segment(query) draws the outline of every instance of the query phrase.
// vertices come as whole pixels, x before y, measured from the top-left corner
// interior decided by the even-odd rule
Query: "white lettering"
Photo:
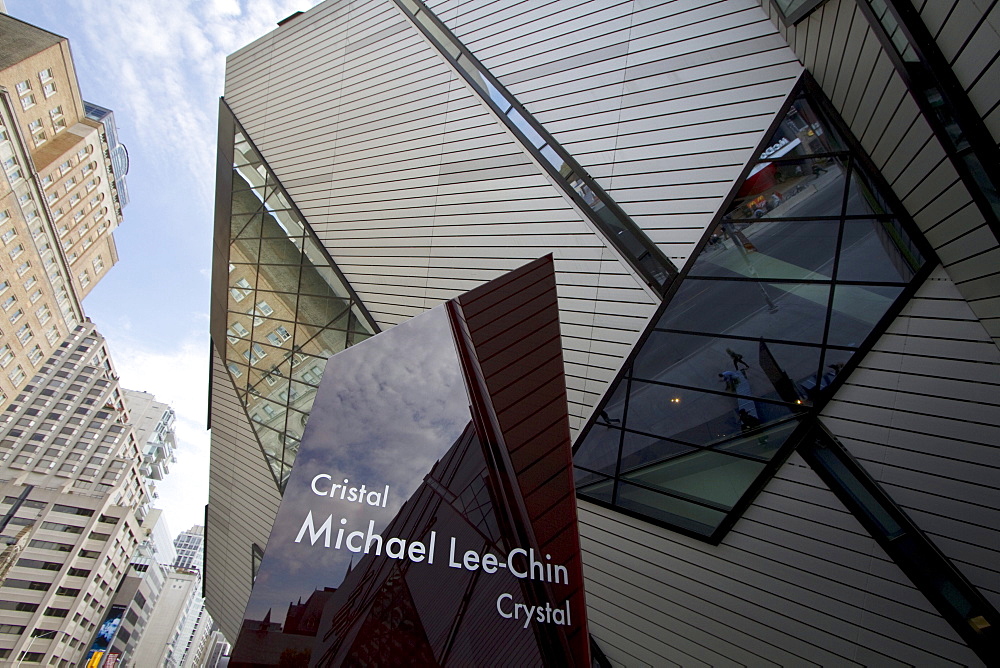
[[[310,544],[314,546],[321,536],[324,538],[324,547],[330,547],[330,535],[332,519],[332,513],[317,531],[315,527],[311,511],[309,511],[306,518],[295,539],[296,543],[300,542],[306,531],[308,529],[310,536]]]

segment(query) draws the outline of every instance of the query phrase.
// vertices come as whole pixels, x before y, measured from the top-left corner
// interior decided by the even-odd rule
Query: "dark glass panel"
[[[710,450],[698,450],[658,463],[645,466],[640,469],[622,475],[622,479],[641,484],[726,509],[732,508],[744,494],[758,474],[763,471],[765,463]]]
[[[574,463],[590,470],[615,475],[622,434],[620,429],[608,426],[600,421],[588,434],[586,441],[582,444],[574,458]]]
[[[689,272],[691,276],[726,277],[743,277],[767,279],[819,280],[831,280],[840,223],[832,221],[782,221],[731,222],[724,221],[715,226],[709,241]]]
[[[804,97],[799,97],[792,103],[783,120],[760,156],[761,161],[768,158],[795,157],[845,151],[846,145],[829,123],[822,119],[808,100]]]
[[[819,382],[817,388],[817,378],[815,374],[810,378],[799,381],[798,386],[811,401],[819,398],[819,392],[827,389],[853,355],[854,350],[841,350],[828,348],[825,352],[821,372],[819,376]]]
[[[711,535],[719,524],[724,520],[726,513],[718,510],[624,482],[620,482],[616,502],[618,506],[690,531],[707,536]]]
[[[586,497],[609,503],[613,503],[614,485],[614,479],[602,476],[577,469],[576,471],[577,489],[578,493]]]
[[[621,469],[622,473],[643,468],[651,464],[671,460],[696,450],[691,446],[651,436],[629,432],[625,432],[622,446]]]
[[[724,390],[793,403],[805,396],[796,392],[794,384],[798,379],[814,375],[819,363],[820,351],[818,347],[788,345],[665,332],[653,332],[638,355],[634,364],[633,377],[646,380],[656,380],[716,391]]]
[[[821,343],[830,289],[828,285],[819,284],[771,283],[759,281],[714,281],[686,278],[658,323],[658,327],[714,334],[722,334],[817,343]]]
[[[894,282],[908,283],[923,263],[921,255],[897,221],[859,220],[849,220],[844,222],[844,230],[837,276],[838,280],[851,281]]]
[[[793,420],[778,425],[769,429],[764,429],[739,437],[718,445],[713,449],[721,451],[747,455],[769,461],[785,443],[799,423],[799,420]]]
[[[741,433],[746,429],[787,417],[791,411],[786,407],[752,399],[735,393],[710,393],[632,380],[628,419],[625,428],[697,445],[708,445]]]
[[[872,185],[866,175],[855,166],[854,170],[852,168],[846,211],[847,215],[863,216],[884,215],[890,213],[890,208],[876,188]]]
[[[903,290],[902,286],[896,287],[838,285],[835,288],[828,340],[828,344],[855,347],[859,346],[890,307]]]
[[[785,160],[759,163],[751,171],[726,215],[729,220],[748,220],[764,218],[811,218],[841,215],[847,169],[846,165],[841,159],[832,157]]]

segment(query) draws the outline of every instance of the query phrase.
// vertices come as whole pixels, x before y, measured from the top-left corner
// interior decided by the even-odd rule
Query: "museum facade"
[[[1000,348],[1000,150],[1000,13],[967,2],[736,0],[592,1],[327,0],[230,56],[220,114],[212,299],[211,464],[205,559],[206,605],[231,641],[236,636],[303,438],[329,358],[546,255],[552,254],[587,619],[595,660],[617,665],[844,664],[978,664],[998,661],[1000,562]],[[516,392],[552,402],[530,356],[508,364],[537,385]],[[273,608],[255,632],[296,635],[272,621]],[[312,598],[289,607],[287,619],[307,614]],[[346,596],[318,588],[315,606]],[[448,651],[430,641],[421,645],[442,663]],[[534,333],[530,313],[519,326]]]

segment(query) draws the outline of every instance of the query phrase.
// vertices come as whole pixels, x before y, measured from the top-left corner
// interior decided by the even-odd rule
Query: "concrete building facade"
[[[998,14],[976,3],[728,0],[668,2],[328,0],[230,56],[221,117],[212,313],[211,469],[205,582],[209,609],[229,638],[234,638],[310,405],[301,402],[325,356],[551,251],[555,255],[591,635],[611,664],[977,665],[996,661],[1000,571],[996,568],[1000,496],[995,478],[1000,438],[1000,224],[998,220]],[[350,310],[356,326],[328,326]],[[314,345],[318,330],[331,330],[330,344]]]
[[[2,521],[4,542],[21,542],[19,553],[0,590],[4,633],[0,638],[0,653],[9,660],[63,666],[76,665],[87,651],[145,533],[141,525],[150,498],[139,470],[139,450],[104,339],[88,321],[77,326],[2,413],[0,432],[0,467],[5,508]]]
[[[0,13],[0,35],[4,36],[0,53],[0,158],[5,176],[0,182],[0,234],[6,255],[0,269],[0,304],[9,323],[0,328],[0,392],[8,402],[61,340],[84,318],[80,302],[118,259],[112,232],[123,219],[116,179],[124,183],[124,172],[116,174],[112,161],[107,126],[114,119],[95,120],[89,118],[79,89],[68,40]]]

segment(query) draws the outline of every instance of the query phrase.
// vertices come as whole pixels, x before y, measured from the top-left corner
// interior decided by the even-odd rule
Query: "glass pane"
[[[870,182],[864,174],[856,168],[852,170],[846,210],[846,215],[859,215],[863,216],[880,215],[890,213],[890,208],[876,188]]]
[[[757,281],[712,281],[687,278],[658,322],[657,327],[717,334],[725,334],[814,343],[821,343],[825,323],[830,287],[820,284],[772,283]]]
[[[279,238],[266,238],[261,240],[260,255],[260,263],[265,264],[300,265],[303,260],[303,255],[300,249],[287,238],[283,236]],[[295,269],[295,281],[288,284],[293,291],[298,284],[298,270]],[[268,227],[268,221],[273,222],[273,219],[265,218],[264,227]]]
[[[725,517],[725,512],[703,506],[623,482],[620,484],[616,504],[622,507],[661,521],[707,536],[712,534]]]
[[[651,465],[622,476],[623,480],[628,480],[684,496],[693,500],[700,500],[729,509],[735,505],[766,465],[762,462],[737,457],[714,451],[699,450],[677,458]]]
[[[878,321],[886,312],[902,291],[903,287],[886,287],[839,285],[835,288],[828,341],[832,345],[859,347]]]
[[[260,219],[262,214],[258,212],[250,213],[234,214],[231,219],[231,233],[230,238],[234,239],[238,237],[243,238],[260,237],[261,223]]]
[[[632,380],[628,419],[625,428],[697,445],[710,445],[761,425],[787,417],[791,412],[789,408],[753,399],[739,394],[740,385],[733,391],[716,394]]]
[[[337,297],[327,297],[312,295],[300,295],[298,306],[298,322],[317,327],[324,327],[331,326],[346,330],[349,324],[347,317],[349,302]]]
[[[606,478],[596,474],[583,471],[577,469],[575,472],[577,489],[578,493],[586,497],[594,499],[608,503],[612,502],[614,487],[614,482],[612,478]]]
[[[770,460],[784,444],[799,424],[799,420],[792,420],[767,430],[763,430],[752,435],[744,436],[728,441],[717,446],[713,449],[721,451],[738,453],[760,458],[766,460]]]
[[[622,449],[621,472],[625,472],[640,469],[649,465],[674,459],[697,450],[691,446],[641,434],[626,432]]]
[[[808,218],[841,215],[847,170],[846,165],[841,159],[832,157],[808,158],[759,163],[751,171],[726,215],[727,219],[742,220],[777,217],[794,218]]]
[[[622,431],[616,428],[607,426],[603,423],[598,423],[589,433],[574,458],[574,463],[590,470],[614,475],[616,470]]]
[[[760,159],[803,156],[822,153],[838,152],[846,150],[846,145],[828,123],[823,121],[806,98],[800,97],[793,102],[776,132],[761,155]]]
[[[840,223],[829,221],[812,222],[802,221],[772,222],[767,220],[754,222],[724,221],[715,226],[709,241],[690,271],[690,276],[737,277],[809,280],[829,280],[831,276]]]
[[[230,245],[230,262],[237,263],[255,262],[260,253],[260,239],[256,238],[238,238]]]
[[[849,220],[844,222],[844,229],[837,280],[908,283],[924,260],[897,221]]]
[[[638,355],[634,364],[633,377],[646,380],[656,380],[716,391],[732,391],[740,394],[765,398],[792,403],[805,399],[805,394],[797,390],[795,384],[799,379],[814,376],[820,360],[820,348],[728,339],[696,335],[660,332],[653,332]]]

